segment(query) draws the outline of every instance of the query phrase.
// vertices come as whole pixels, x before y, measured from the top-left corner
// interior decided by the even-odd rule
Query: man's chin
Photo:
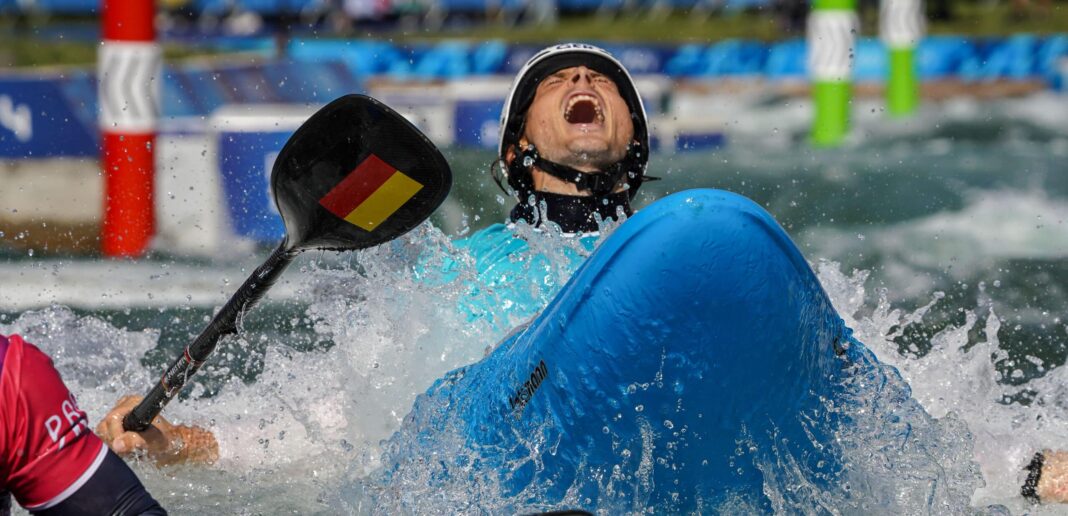
[[[579,137],[573,137],[568,143],[567,150],[572,156],[581,157],[585,159],[599,159],[604,156],[611,154],[611,146],[608,142],[601,138]]]
[[[612,154],[605,149],[600,149],[596,151],[590,150],[583,151],[579,150],[573,151],[566,159],[558,161],[561,164],[566,165],[576,169],[588,172],[599,171],[616,162],[619,159],[612,159]]]

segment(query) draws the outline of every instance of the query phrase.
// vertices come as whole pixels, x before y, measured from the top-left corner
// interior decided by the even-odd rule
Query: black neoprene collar
[[[599,230],[598,220],[617,220],[617,209],[622,208],[623,214],[628,217],[632,215],[628,193],[624,191],[605,195],[601,197],[584,197],[542,192],[532,192],[533,202],[520,202],[511,210],[510,221],[515,222],[522,220],[539,228],[547,221],[557,224],[566,233],[591,233]]]

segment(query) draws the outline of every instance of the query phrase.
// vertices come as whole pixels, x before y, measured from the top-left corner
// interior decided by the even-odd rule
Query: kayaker
[[[544,49],[531,58],[516,77],[502,112],[495,179],[508,183],[518,202],[509,215],[512,222],[523,220],[537,226],[548,221],[558,225],[565,233],[587,233],[598,231],[598,220],[618,219],[632,214],[631,201],[644,180],[650,147],[645,109],[634,82],[626,68],[609,53],[597,47],[583,44],[562,44]]]
[[[536,227],[557,226],[567,234],[589,234],[597,232],[604,220],[619,220],[632,214],[631,201],[646,177],[649,148],[648,128],[644,106],[628,71],[610,53],[590,45],[566,44],[550,47],[536,54],[519,72],[508,95],[502,115],[495,175],[499,185],[507,185],[517,201],[508,218],[514,223],[524,221]],[[121,418],[137,404],[139,398],[127,397],[108,415],[97,430],[120,452],[144,450],[159,462],[189,461],[210,462],[218,458],[218,445],[209,431],[197,430],[195,439],[183,439],[165,419],[159,417],[152,437],[122,431]],[[1068,455],[1046,452],[1045,463],[1032,464],[1033,487],[1024,494],[1036,501],[1068,502]],[[512,237],[499,230],[500,238],[477,234],[473,239],[484,238],[488,243],[483,247],[493,247]]]
[[[36,514],[63,515],[136,515],[140,514],[163,515],[167,514],[147,491],[127,464],[113,453],[91,432],[85,412],[80,409],[49,358],[40,350],[17,335],[0,336],[0,459],[0,514],[10,514],[10,494],[27,510]]]
[[[518,202],[509,215],[512,222],[525,221],[540,228],[550,221],[566,233],[596,233],[599,220],[615,220],[632,214],[630,202],[645,177],[649,145],[645,110],[631,76],[609,52],[587,44],[563,44],[544,49],[528,61],[515,80],[502,114],[498,177],[512,188]],[[141,397],[123,397],[96,429],[118,454],[145,453],[160,465],[178,462],[210,463],[218,459],[218,443],[209,431],[196,427],[176,427],[160,416],[149,431],[139,433],[123,431],[121,419],[137,405]],[[485,235],[485,248],[500,246],[494,231]]]

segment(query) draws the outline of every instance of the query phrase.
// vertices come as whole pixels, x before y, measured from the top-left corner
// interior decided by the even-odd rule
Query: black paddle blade
[[[310,117],[290,138],[277,157],[271,176],[272,191],[286,228],[286,250],[320,249],[349,250],[374,246],[395,238],[424,221],[445,199],[451,186],[451,171],[443,155],[419,130],[400,115],[379,101],[363,95],[348,95],[335,100]]]

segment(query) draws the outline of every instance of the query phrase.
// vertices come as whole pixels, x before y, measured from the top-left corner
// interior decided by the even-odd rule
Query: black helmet
[[[638,188],[645,179],[645,173],[649,152],[649,138],[646,114],[641,98],[629,73],[619,61],[604,49],[589,44],[567,43],[546,48],[534,55],[518,73],[506,98],[501,117],[498,153],[499,171],[505,175],[508,183],[523,199],[533,188],[528,165],[524,167],[524,149],[515,149],[516,157],[511,164],[507,162],[506,156],[509,149],[518,145],[524,129],[527,111],[532,103],[538,86],[544,78],[562,69],[577,66],[584,66],[603,74],[613,80],[629,109],[633,123],[635,144],[631,145],[625,158],[616,165],[627,177],[630,199],[635,196]]]

